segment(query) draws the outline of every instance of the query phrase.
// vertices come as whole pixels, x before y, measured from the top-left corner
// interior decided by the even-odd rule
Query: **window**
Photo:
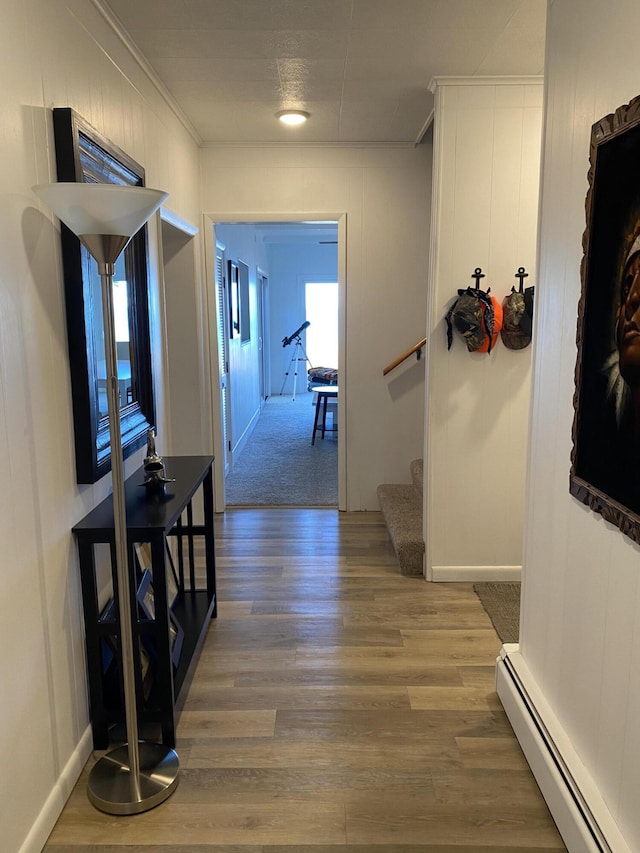
[[[338,283],[332,282],[307,282],[305,286],[305,303],[306,319],[310,324],[306,331],[306,352],[312,367],[321,367],[338,368],[338,310],[339,292]]]

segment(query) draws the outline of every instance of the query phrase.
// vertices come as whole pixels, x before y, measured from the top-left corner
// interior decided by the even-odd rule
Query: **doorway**
[[[198,243],[196,239],[199,230],[168,211],[161,209],[161,251],[164,288],[162,287],[160,312],[164,319],[164,341],[152,341],[154,375],[167,375],[167,384],[155,392],[165,396],[165,400],[158,400],[158,411],[167,411],[167,421],[163,424],[157,424],[157,446],[161,454],[188,455],[201,453],[203,448],[211,446],[211,421],[206,417],[185,417],[185,413],[210,411],[211,405],[208,397],[210,384],[207,377],[209,352],[201,318],[206,310],[205,305],[206,293],[196,284],[199,280],[197,259]],[[194,299],[184,299],[185,285],[197,288]]]
[[[343,213],[330,218],[326,213],[316,218],[312,213],[300,219],[246,216],[239,217],[207,215],[213,224],[214,240],[225,245],[227,266],[242,254],[250,269],[251,294],[250,311],[253,325],[250,340],[243,348],[242,342],[229,340],[229,386],[231,390],[231,471],[254,433],[261,414],[274,410],[269,404],[279,394],[290,353],[283,345],[283,340],[300,326],[305,317],[305,284],[309,281],[332,278],[337,281],[338,305],[338,362],[344,375],[344,312],[346,277],[346,218]],[[309,241],[310,235],[323,250],[334,254],[334,275],[329,277],[310,274],[302,268],[288,279],[290,288],[280,295],[277,289],[285,274],[274,275],[273,259],[276,243],[281,247],[289,241],[289,250],[283,250],[290,261],[299,253],[309,256],[309,251],[303,249],[304,240]],[[346,509],[346,440],[344,406],[347,396],[346,382],[341,383],[336,436],[331,438],[327,434],[326,446],[332,440],[337,460],[337,507]],[[252,350],[254,346],[255,370],[255,396],[249,411],[239,412],[246,420],[234,429],[234,394],[246,404],[249,394],[242,393],[242,385],[249,375]],[[256,242],[268,247],[262,254],[250,257],[242,247],[242,233],[234,247],[231,229],[237,227]],[[223,433],[221,429],[222,402],[219,387],[214,387],[213,401],[217,457]],[[223,508],[228,504],[222,464],[216,472],[216,506]],[[306,364],[300,373],[309,412],[313,416],[312,396],[307,393]],[[210,330],[219,328],[218,319],[221,310],[217,299],[211,299],[209,304],[216,307]],[[212,361],[219,362],[218,346],[211,346]],[[208,248],[208,260],[214,269],[213,243]],[[211,369],[212,378],[220,376],[217,362]],[[282,500],[271,505],[289,505],[288,501]],[[311,427],[308,440],[310,446]]]

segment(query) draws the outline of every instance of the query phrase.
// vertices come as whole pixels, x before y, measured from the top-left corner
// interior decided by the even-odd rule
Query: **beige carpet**
[[[323,440],[317,433],[315,445],[311,445],[315,410],[312,393],[304,391],[297,394],[294,402],[291,395],[276,395],[269,398],[247,443],[235,460],[233,468],[225,480],[227,505],[235,506],[336,506],[338,502],[338,433],[327,432]]]
[[[489,616],[500,639],[504,643],[517,643],[519,639],[520,600],[521,586],[520,582],[486,582],[474,584],[474,589]]]

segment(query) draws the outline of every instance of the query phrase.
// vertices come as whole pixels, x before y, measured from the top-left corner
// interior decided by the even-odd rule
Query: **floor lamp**
[[[167,198],[168,194],[158,190],[118,185],[61,182],[35,186],[33,190],[79,239],[97,262],[100,276],[103,308],[105,354],[107,370],[107,395],[112,469],[116,572],[127,743],[108,752],[95,763],[88,780],[88,798],[96,808],[113,815],[132,815],[148,810],[164,801],[178,785],[179,761],[174,750],[161,744],[139,741],[135,683],[135,668],[122,448],[121,444],[120,411],[113,304],[113,279],[115,262],[130,240]]]

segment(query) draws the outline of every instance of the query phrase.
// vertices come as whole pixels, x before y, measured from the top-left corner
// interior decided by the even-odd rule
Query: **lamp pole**
[[[128,565],[128,544],[124,487],[124,469],[121,445],[120,408],[113,306],[113,285],[114,263],[99,263],[98,269],[101,280],[105,353],[107,380],[107,405],[110,429],[111,464],[112,470],[114,523],[123,685],[129,769],[130,802],[137,802],[141,799],[138,736],[137,706],[135,691],[133,636],[131,610],[131,595]],[[96,786],[95,766],[89,781],[90,799],[95,791],[102,788],[102,780]]]

